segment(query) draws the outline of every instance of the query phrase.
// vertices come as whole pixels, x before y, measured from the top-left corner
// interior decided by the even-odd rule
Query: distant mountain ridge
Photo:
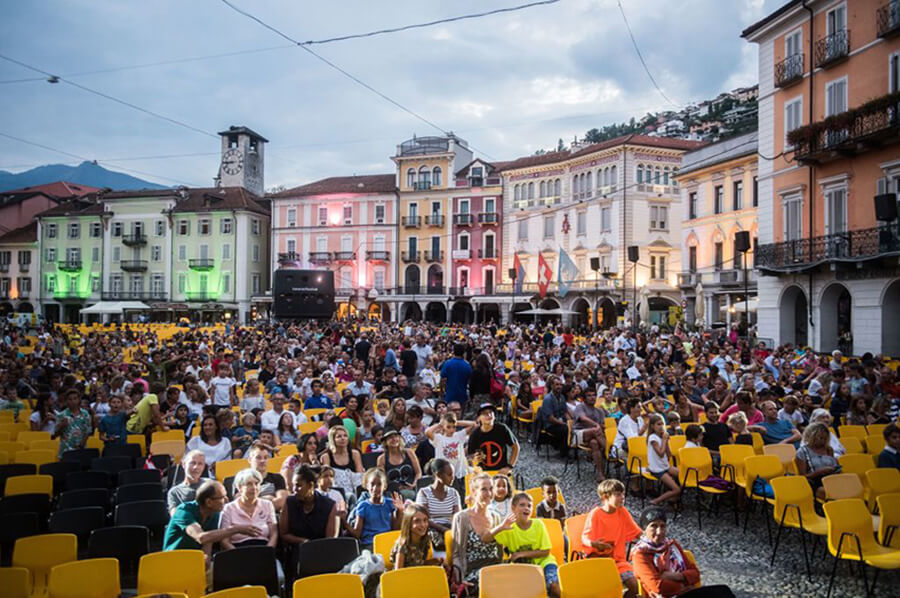
[[[16,189],[59,181],[64,181],[101,188],[109,188],[115,190],[160,189],[168,187],[153,183],[122,173],[109,170],[97,164],[86,161],[76,166],[72,166],[61,164],[55,164],[40,166],[27,171],[16,173],[5,171],[0,171],[0,191]]]

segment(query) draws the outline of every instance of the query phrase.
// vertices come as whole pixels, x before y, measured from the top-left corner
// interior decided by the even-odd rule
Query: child
[[[466,457],[466,442],[476,424],[471,421],[458,421],[454,413],[444,413],[439,422],[426,429],[424,433],[434,448],[434,457],[445,459],[453,466],[455,474],[454,487],[460,495],[464,494],[465,482],[465,477],[468,471],[468,465]],[[456,426],[463,426],[459,431]]]
[[[799,407],[800,403],[797,397],[793,395],[789,395],[784,400],[784,405],[778,412],[777,419],[789,421],[795,425],[798,429],[802,428],[805,422],[803,414]]]
[[[374,416],[376,423],[381,426],[384,426],[386,419],[389,414],[390,408],[390,402],[387,400],[378,400],[376,403],[376,410]]]
[[[239,458],[243,456],[248,448],[258,439],[259,435],[255,428],[256,418],[253,413],[246,413],[241,417],[242,426],[234,431],[231,441],[234,452],[234,458]]]
[[[432,356],[425,359],[425,366],[419,373],[419,382],[428,385],[433,389],[438,387],[438,376],[434,368],[434,364]]]
[[[261,409],[265,410],[265,400],[262,394],[259,381],[256,379],[251,379],[246,383],[241,401],[240,406],[242,412],[249,412],[255,409]]]
[[[703,440],[703,428],[699,425],[695,424],[691,424],[686,427],[685,434],[686,439],[685,448],[698,448],[702,446]]]
[[[748,421],[745,413],[740,410],[729,415],[727,422],[728,427],[734,435],[734,444],[739,444],[752,445],[752,436],[747,430]]]
[[[394,564],[394,570],[410,567],[428,565],[443,565],[443,559],[434,558],[432,545],[428,535],[429,523],[428,511],[422,506],[411,502],[404,511],[399,535],[390,553],[390,559]]]
[[[359,540],[361,549],[372,550],[374,538],[377,534],[389,531],[397,527],[400,509],[403,509],[403,499],[395,492],[393,500],[384,496],[384,492],[387,485],[387,477],[381,469],[371,468],[363,475],[363,485],[369,493],[368,497],[357,502],[350,516],[350,520],[354,522],[350,530],[353,536]]]
[[[680,487],[677,482],[678,470],[670,464],[671,453],[668,444],[669,436],[665,429],[663,418],[658,414],[650,414],[647,429],[648,464],[649,472],[670,489],[650,501],[654,505],[677,497],[680,493]]]
[[[380,453],[384,451],[382,440],[384,433],[384,428],[381,426],[376,424],[372,429],[372,438],[373,442],[367,446],[365,453]]]
[[[548,596],[559,598],[560,591],[557,562],[551,553],[552,543],[543,521],[531,518],[532,508],[532,500],[527,493],[518,493],[512,499],[512,512],[497,526],[490,530],[490,536],[506,549],[510,554],[510,561],[535,564],[543,569]]]
[[[213,378],[209,382],[213,395],[212,400],[212,404],[218,407],[230,407],[238,404],[235,388],[238,382],[231,376],[230,367],[225,364],[220,364],[218,368],[218,376]]]
[[[334,469],[329,466],[322,466],[317,482],[317,488],[320,493],[326,496],[335,502],[338,514],[342,513],[346,516],[347,505],[343,494],[333,487],[335,475]]]
[[[631,566],[626,559],[626,544],[642,536],[642,531],[637,525],[624,505],[625,485],[617,479],[608,479],[598,484],[597,491],[601,504],[593,509],[588,514],[582,534],[582,544],[587,548],[586,555],[614,558],[622,582],[627,591],[626,598],[636,598],[638,594],[638,586]]]
[[[668,432],[670,436],[675,435],[683,435],[684,432],[681,426],[681,420],[680,416],[677,412],[673,411],[666,415],[668,422]]]
[[[888,424],[883,431],[883,437],[885,441],[885,446],[882,452],[878,456],[876,465],[880,468],[895,468],[900,469],[900,428],[895,424]]]
[[[127,419],[126,413],[122,411],[123,401],[121,397],[117,396],[112,396],[109,401],[109,413],[102,418],[98,427],[101,439],[105,446],[120,446],[126,444],[127,436],[127,431],[125,426]]]
[[[703,444],[710,452],[713,457],[714,463],[718,461],[719,449],[722,444],[731,444],[731,432],[726,424],[719,422],[719,405],[714,401],[709,401],[704,407],[707,417],[707,421],[702,424],[703,430]]]
[[[491,502],[488,506],[488,515],[492,514],[502,520],[506,518],[510,513],[511,506],[510,493],[510,483],[508,478],[504,475],[497,475],[492,478],[492,498]]]
[[[537,505],[536,512],[536,516],[539,518],[558,519],[562,524],[567,516],[566,506],[558,501],[559,497],[558,488],[559,480],[553,476],[547,476],[541,481],[542,495],[543,500]]]

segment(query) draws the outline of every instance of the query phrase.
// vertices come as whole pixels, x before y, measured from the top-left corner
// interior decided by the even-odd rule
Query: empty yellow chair
[[[24,450],[26,451],[17,452],[15,456],[15,463],[20,464],[32,464],[38,467],[45,464],[56,462],[58,453],[52,450]]]
[[[623,591],[622,583],[614,560],[610,558],[594,558],[592,559],[582,559],[564,564],[559,567],[559,575],[562,598],[621,598]]]
[[[105,598],[118,596],[121,592],[118,560],[114,558],[98,558],[66,563],[55,566],[50,570],[48,588],[49,598]]]
[[[884,546],[900,549],[900,532],[897,531],[900,526],[900,493],[880,494],[876,500],[880,514],[878,534],[879,542]]]
[[[176,430],[161,431],[153,432],[151,435],[151,444],[155,442],[169,440],[184,440],[184,432],[181,430],[176,429]]]
[[[55,566],[77,560],[77,537],[73,534],[46,534],[17,539],[13,550],[12,567],[23,567],[29,570],[33,586],[32,596],[45,596],[50,570]]]
[[[893,468],[873,468],[865,472],[866,484],[869,490],[869,503],[870,509],[874,509],[878,496],[885,494],[900,493],[900,470]]]
[[[821,479],[826,496],[826,500],[834,500],[854,498],[862,499],[864,496],[864,489],[859,476],[854,473],[842,473],[825,476]]]
[[[298,449],[296,444],[292,444],[283,444],[277,448],[277,454],[280,456],[288,456],[293,455],[298,453]]]
[[[884,450],[885,444],[884,438],[882,434],[870,435],[865,438],[866,448],[867,453],[876,457]]]
[[[700,500],[701,492],[715,496],[726,494],[729,490],[700,485],[701,482],[711,476],[713,472],[711,455],[706,447],[686,447],[679,450],[680,466],[678,470],[678,482],[682,489],[693,489],[697,497],[697,505],[698,527],[702,528],[702,504]]]
[[[532,564],[512,563],[483,567],[479,572],[479,598],[546,598],[546,587],[543,573],[540,567]]]
[[[756,480],[761,480],[768,482],[775,478],[783,475],[784,467],[779,457],[772,455],[757,455],[745,458],[745,473],[746,479],[745,494],[749,500],[765,503],[774,503],[774,499],[757,494],[754,490]],[[764,518],[766,523],[768,538],[771,543],[771,532],[769,520],[764,511]],[[746,532],[750,509],[748,508],[745,515],[744,530]]]
[[[32,594],[32,582],[31,575],[28,569],[24,567],[2,567],[0,570],[0,588],[3,588],[3,595],[7,598],[30,598]]]
[[[182,592],[190,598],[199,598],[203,596],[206,586],[205,556],[202,550],[175,550],[171,551],[151,553],[141,557],[139,564],[137,594]]]
[[[46,440],[51,440],[51,436],[50,432],[40,431],[33,431],[29,430],[27,431],[20,431],[18,434],[17,441],[25,443],[27,446],[31,441]]]
[[[380,533],[374,536],[373,543],[373,553],[382,555],[387,569],[391,569],[393,566],[390,556],[391,551],[400,534],[400,530],[391,530],[391,531]]]
[[[447,576],[442,567],[434,566],[419,566],[385,572],[381,577],[381,598],[450,598]]]
[[[779,457],[784,465],[785,473],[789,474],[798,475],[797,467],[795,462],[796,450],[792,444],[772,444],[763,446],[763,455],[775,455]]]
[[[641,490],[641,499],[643,507],[645,492],[645,480],[657,481],[656,477],[649,472],[647,436],[637,436],[627,439],[628,452],[627,453],[627,469],[628,473],[626,485],[630,482],[631,478],[636,476],[640,478]]]
[[[827,524],[824,518],[816,514],[814,497],[811,486],[805,477],[797,476],[783,476],[772,479],[770,483],[775,497],[773,517],[778,526],[778,531],[773,549],[770,566],[774,566],[774,562],[780,540],[782,530],[786,527],[800,530],[805,562],[808,576],[811,576],[811,570],[804,532],[823,537],[827,535]]]
[[[867,434],[870,436],[875,435],[879,436],[883,438],[883,432],[885,428],[886,428],[888,424],[871,424],[866,426]]]
[[[209,594],[203,598],[269,598],[265,586],[244,586],[242,587],[230,588]],[[343,594],[335,593],[334,589],[330,590],[331,595],[340,596]]]
[[[569,552],[567,556],[567,561],[572,562],[578,557],[576,553],[584,553],[588,550],[582,543],[581,539],[587,518],[587,513],[571,516],[565,520],[564,527],[565,534],[569,541]]]
[[[168,440],[158,441],[151,444],[150,451],[153,455],[161,455],[163,454],[170,455],[173,461],[180,461],[184,455],[186,443],[182,438],[181,440]]]
[[[856,437],[862,440],[868,435],[866,428],[866,426],[860,425],[845,425],[840,426],[838,429],[838,434],[840,439],[847,437]]]
[[[4,451],[0,451],[0,465],[5,465],[9,464],[10,460],[10,456],[8,452]]]
[[[26,450],[26,446],[24,443],[15,441],[0,441],[0,451],[8,453],[10,460],[14,460],[16,453]]]
[[[23,476],[15,476],[7,479],[4,491],[4,496],[9,496],[23,494],[46,494],[52,498],[53,494],[53,478],[49,475],[27,475]]]
[[[545,518],[536,519],[543,522],[551,541],[551,554],[556,559],[558,566],[566,562],[565,543],[563,532],[562,523],[557,519]]]
[[[684,448],[687,441],[686,435],[674,435],[669,437],[668,445],[672,456],[672,464],[677,467],[679,466],[680,458],[679,453],[680,449]]]
[[[861,453],[866,452],[863,440],[858,437],[852,436],[844,436],[846,437],[839,439],[844,448],[846,454]]]
[[[745,459],[754,455],[755,453],[752,446],[746,445],[721,445],[719,450],[720,452],[720,462],[722,477],[740,488],[746,488]]]
[[[313,433],[323,426],[323,422],[310,421],[298,424],[298,433],[301,435],[306,434]]]
[[[302,410],[302,412],[307,418],[310,422],[319,417],[328,410],[324,408],[311,408]]]
[[[39,450],[49,450],[54,452],[54,454],[59,454],[59,438],[56,439],[48,440],[33,440],[28,442],[26,450],[30,451]]]
[[[352,574],[335,573],[318,575],[299,579],[294,582],[292,595],[298,597],[303,596],[332,596],[344,598],[364,598],[364,591],[360,577]]]

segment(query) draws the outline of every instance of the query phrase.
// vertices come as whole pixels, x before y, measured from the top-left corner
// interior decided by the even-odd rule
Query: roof
[[[270,212],[258,202],[257,196],[242,187],[226,187],[214,188],[190,188],[184,189],[187,195],[185,199],[179,199],[171,211],[179,213],[219,210],[244,210],[269,216]],[[177,189],[174,193],[180,193]]]
[[[244,126],[237,126],[231,125],[228,130],[222,131],[217,134],[223,136],[233,134],[246,134],[253,138],[255,138],[267,143],[269,141],[254,131]]]
[[[508,161],[496,162],[489,162],[483,159],[477,158],[467,164],[456,173],[456,177],[463,177],[467,176],[471,167],[477,163],[483,164],[487,170],[485,174],[497,174],[505,166],[510,163]]]
[[[705,146],[695,151],[687,153],[682,157],[682,164],[677,175],[682,179],[686,174],[700,170],[704,168],[756,153],[758,146],[758,131],[748,133]]]
[[[741,33],[741,37],[747,38],[768,24],[784,14],[790,11],[794,8],[801,5],[801,0],[791,0],[785,4],[759,21],[758,21],[747,28]]]
[[[25,243],[36,242],[37,238],[37,222],[34,221],[26,225],[8,232],[0,236],[0,245]]]
[[[41,218],[50,217],[82,216],[85,215],[98,215],[104,213],[104,208],[102,204],[97,201],[97,194],[93,194],[80,198],[76,198],[61,203],[36,215]]]
[[[95,187],[63,181],[58,181],[50,183],[29,186],[18,189],[4,191],[3,194],[32,193],[41,193],[59,199],[64,199],[74,197],[82,197],[91,193],[95,193],[101,189]]]
[[[396,188],[396,178],[394,173],[384,174],[332,177],[327,178],[269,195],[270,198],[279,198],[331,194],[336,193],[353,193],[362,194],[395,192]]]

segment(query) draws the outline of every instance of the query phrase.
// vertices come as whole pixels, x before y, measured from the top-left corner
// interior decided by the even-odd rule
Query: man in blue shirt
[[[558,450],[561,456],[565,457],[567,453],[567,436],[568,432],[567,423],[568,416],[562,381],[557,377],[553,377],[550,386],[550,391],[545,395],[538,413],[539,426],[536,428],[545,432],[551,436],[554,445]],[[535,441],[541,440],[539,431],[535,437]]]
[[[441,368],[441,382],[444,399],[447,403],[454,402],[459,403],[464,411],[468,400],[468,385],[472,372],[472,366],[462,357],[466,351],[464,345],[458,343],[454,345],[454,357],[444,363]]]
[[[311,390],[312,394],[305,400],[303,406],[304,410],[309,409],[317,409],[321,408],[328,409],[333,409],[334,407],[333,401],[328,397],[322,394],[322,382],[318,379],[312,381],[311,386]]]
[[[776,405],[773,401],[767,401],[762,404],[761,409],[765,419],[761,424],[753,426],[749,426],[749,430],[761,433],[765,444],[797,444],[801,438],[801,434],[790,420],[778,420],[778,409]]]

